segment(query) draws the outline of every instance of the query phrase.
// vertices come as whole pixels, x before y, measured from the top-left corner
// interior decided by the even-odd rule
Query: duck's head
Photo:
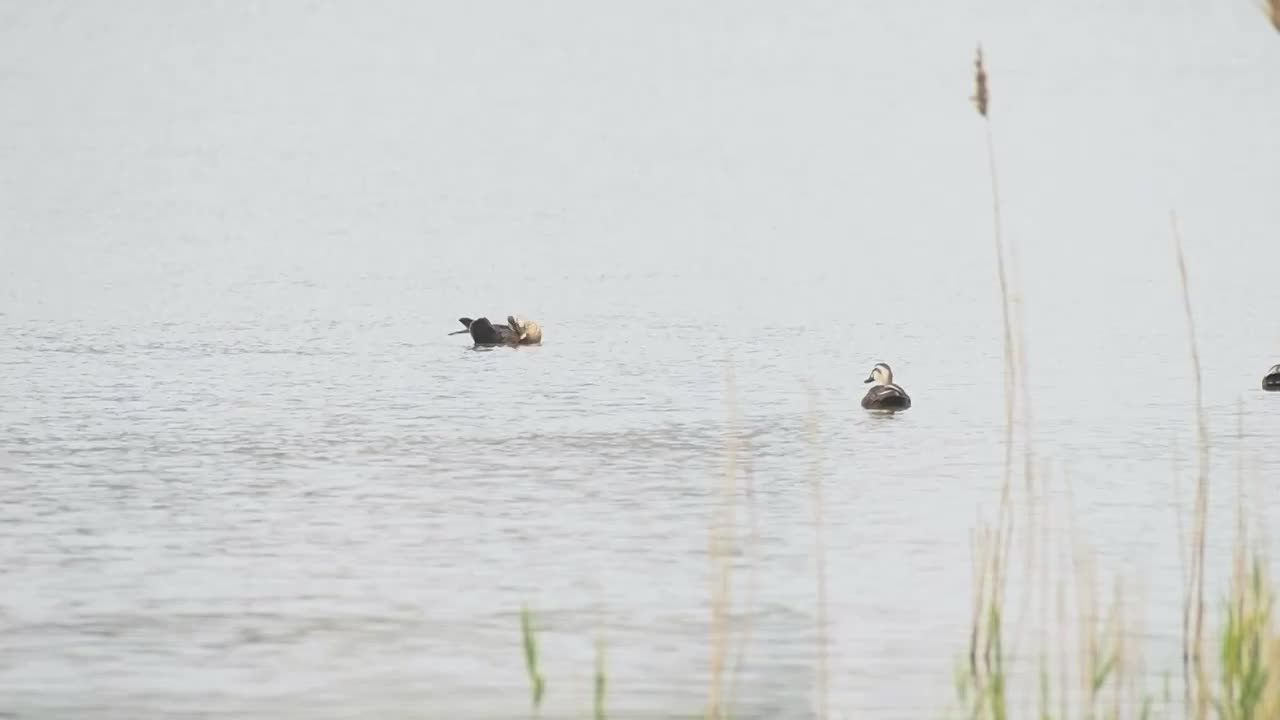
[[[884,385],[891,384],[893,380],[892,370],[889,365],[885,363],[877,363],[873,368],[869,376],[863,383],[875,383],[879,385]]]

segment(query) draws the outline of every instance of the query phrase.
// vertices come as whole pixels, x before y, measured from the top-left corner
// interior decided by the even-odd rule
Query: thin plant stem
[[[597,633],[595,648],[596,654],[595,670],[593,680],[593,720],[606,720],[605,702],[607,685],[604,640],[603,631]]]
[[[746,659],[747,652],[753,638],[754,615],[750,610],[754,604],[758,588],[758,569],[760,540],[759,517],[755,488],[753,463],[750,444],[744,440],[740,440],[743,445],[743,467],[745,506],[748,521],[749,545],[751,551],[748,556],[746,586],[742,604],[746,610],[738,627],[739,641],[731,672],[730,689],[730,696],[736,696]]]
[[[1196,689],[1194,694],[1195,718],[1203,718],[1207,714],[1206,683],[1201,655],[1204,614],[1204,557],[1207,529],[1209,442],[1206,416],[1204,412],[1201,367],[1189,290],[1189,284],[1182,242],[1175,213],[1171,211],[1170,217],[1189,338],[1189,350],[1194,376],[1195,404],[1199,463],[1193,514],[1193,525],[1190,587],[1184,605],[1184,676],[1189,674],[1186,668],[1187,662],[1195,673],[1194,684]]]
[[[535,630],[533,626],[533,618],[531,612],[526,605],[521,607],[521,628],[526,670],[530,681],[532,709],[534,717],[538,716],[545,689],[545,682],[538,665],[538,654]]]
[[[729,642],[729,614],[731,567],[732,560],[729,545],[734,535],[734,505],[737,468],[738,438],[736,410],[736,384],[731,358],[727,370],[727,386],[729,417],[729,434],[720,518],[713,516],[709,529],[709,555],[712,565],[710,684],[706,712],[707,718],[720,718],[724,708],[723,677]]]

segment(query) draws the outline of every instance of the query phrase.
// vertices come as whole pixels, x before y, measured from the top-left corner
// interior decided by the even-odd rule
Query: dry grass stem
[[[1171,226],[1177,259],[1183,303],[1189,338],[1189,350],[1194,376],[1195,404],[1199,463],[1193,512],[1190,583],[1184,601],[1184,678],[1188,680],[1188,689],[1194,687],[1193,697],[1196,719],[1207,716],[1206,680],[1201,656],[1204,615],[1204,557],[1207,529],[1209,455],[1209,441],[1206,415],[1204,411],[1201,366],[1182,242],[1175,213],[1171,212]],[[1187,663],[1195,678],[1189,677]]]
[[[732,541],[734,537],[736,478],[737,470],[738,440],[735,374],[730,362],[727,373],[727,387],[729,418],[729,434],[726,462],[726,470],[722,486],[721,513],[709,523],[709,556],[712,564],[710,662],[710,683],[706,714],[707,718],[721,718],[725,703],[723,692],[723,677],[729,642],[730,596],[732,561]]]
[[[1016,396],[1019,373],[1012,322],[1010,283],[1006,267],[996,158],[989,114],[990,104],[990,87],[981,46],[978,46],[974,63],[974,91],[971,100],[983,120],[992,195],[993,237],[1001,303],[1004,375],[1005,444],[1003,475],[995,526],[982,528],[976,539],[978,565],[975,570],[975,605],[970,632],[969,669],[976,696],[973,711],[977,714],[989,713],[992,718],[1005,718],[1008,712],[1007,681],[1005,672],[1006,636],[1005,590],[1010,569],[1010,553],[1013,548],[1014,514],[1012,498],[1012,485]],[[1034,541],[1030,541],[1026,567],[1029,577],[1033,566]],[[1028,492],[1027,507],[1029,533],[1032,522],[1034,498]],[[1030,478],[1032,459],[1028,457],[1026,466]]]
[[[746,609],[737,628],[739,639],[730,681],[730,697],[736,696],[747,654],[753,637],[754,615],[750,610],[754,605],[758,588],[758,555],[760,544],[759,515],[755,490],[753,456],[749,441],[742,440],[745,507],[747,516],[750,553],[743,553],[747,560],[746,586],[742,601],[742,607]]]

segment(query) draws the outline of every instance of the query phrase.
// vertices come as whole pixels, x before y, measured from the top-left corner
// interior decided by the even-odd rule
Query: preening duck
[[[449,333],[451,336],[468,332],[477,346],[507,345],[536,345],[541,343],[542,337],[541,327],[537,322],[526,319],[520,316],[508,316],[506,325],[493,325],[486,316],[475,319],[464,317],[458,319],[465,329]]]

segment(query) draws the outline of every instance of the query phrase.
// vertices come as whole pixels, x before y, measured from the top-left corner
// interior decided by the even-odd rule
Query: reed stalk
[[[1001,302],[1004,378],[1004,405],[1005,427],[1004,464],[996,522],[991,532],[979,534],[980,561],[969,652],[970,671],[985,709],[995,718],[1004,718],[1008,711],[1004,671],[1005,639],[1004,594],[1013,539],[1012,483],[1016,395],[1020,371],[1015,348],[1009,277],[1006,268],[996,153],[990,118],[990,88],[982,47],[976,49],[974,64],[974,92],[970,99],[983,121],[992,198],[993,240]],[[1032,459],[1028,456],[1026,465],[1029,478]],[[1028,554],[1027,570],[1031,569],[1033,554]],[[1028,499],[1028,516],[1033,511]]]
[[[1171,226],[1178,267],[1184,312],[1188,330],[1190,358],[1193,372],[1198,453],[1198,469],[1193,514],[1193,525],[1191,541],[1191,571],[1184,601],[1183,636],[1184,677],[1194,708],[1194,717],[1200,720],[1207,716],[1207,682],[1201,655],[1204,617],[1204,553],[1206,544],[1209,471],[1209,440],[1206,414],[1204,410],[1201,367],[1184,252],[1176,214],[1171,212]]]
[[[754,615],[750,610],[754,605],[758,589],[758,555],[760,544],[759,512],[757,506],[754,469],[750,443],[744,439],[740,439],[742,446],[743,491],[748,525],[749,553],[745,551],[741,554],[747,558],[746,586],[742,599],[742,606],[745,610],[736,629],[739,639],[732,669],[729,693],[731,697],[736,696],[741,679],[741,675],[753,637]]]

